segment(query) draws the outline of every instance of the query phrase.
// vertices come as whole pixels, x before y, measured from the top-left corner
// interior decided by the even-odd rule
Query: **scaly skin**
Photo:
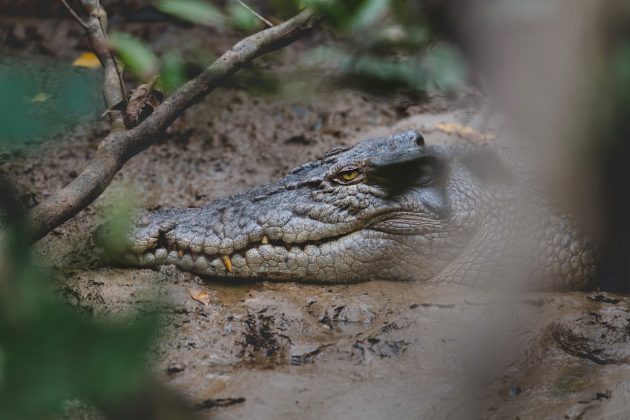
[[[569,218],[547,205],[545,198],[533,188],[507,154],[499,155],[485,147],[461,146],[425,146],[422,136],[413,130],[382,138],[366,140],[347,150],[332,150],[319,160],[296,168],[280,181],[248,192],[221,199],[201,208],[159,210],[140,214],[124,248],[123,261],[136,266],[173,265],[206,277],[280,279],[319,282],[347,282],[371,279],[428,280],[484,285],[491,281],[529,281],[545,287],[577,289],[587,287],[596,274],[592,249],[572,225]],[[107,228],[101,228],[98,237],[106,236]]]

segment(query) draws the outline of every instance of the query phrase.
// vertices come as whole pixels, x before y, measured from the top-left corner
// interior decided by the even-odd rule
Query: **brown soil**
[[[55,271],[60,290],[69,302],[101,316],[135,313],[150,302],[160,302],[163,319],[160,344],[152,353],[155,373],[210,416],[226,418],[627,418],[630,402],[630,299],[622,296],[604,298],[585,293],[535,294],[515,298],[456,286],[387,282],[371,279],[359,284],[326,286],[268,282],[240,285],[211,283],[168,266],[158,270],[117,268],[101,258],[91,239],[91,233],[122,192],[140,207],[194,206],[277,179],[289,169],[319,155],[332,146],[410,128],[423,129],[428,143],[465,141],[435,129],[440,122],[479,126],[479,100],[474,94],[445,99],[374,98],[350,91],[329,91],[317,96],[270,97],[253,95],[236,88],[216,91],[177,121],[165,139],[127,163],[106,193],[87,209],[39,242],[36,250]],[[0,171],[14,178],[23,197],[34,204],[69,182],[88,161],[108,126],[104,122],[79,127],[59,142],[49,143],[19,157],[3,162]],[[208,306],[191,299],[191,292],[206,291],[210,297]],[[38,23],[40,32],[51,29]]]

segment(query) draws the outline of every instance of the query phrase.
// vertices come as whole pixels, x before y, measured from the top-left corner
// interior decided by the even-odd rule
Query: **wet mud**
[[[59,292],[73,305],[98,317],[141,316],[142,311],[157,309],[161,316],[159,344],[149,354],[155,372],[169,387],[186,396],[202,415],[215,418],[483,418],[492,419],[577,418],[626,419],[630,405],[630,297],[592,293],[560,293],[505,295],[452,285],[388,282],[371,279],[352,285],[325,285],[259,282],[236,285],[212,282],[167,266],[154,270],[116,267],[106,260],[92,242],[91,234],[120,196],[133,197],[137,207],[194,206],[277,179],[293,167],[320,155],[331,147],[410,128],[423,130],[428,144],[472,141],[442,132],[437,125],[448,122],[477,127],[484,118],[480,96],[467,93],[448,98],[377,98],[342,89],[317,96],[283,98],[255,95],[234,87],[213,93],[176,122],[163,139],[125,165],[106,193],[87,209],[36,244],[36,252],[54,272]],[[13,177],[24,201],[32,205],[69,182],[92,156],[100,138],[107,132],[107,123],[99,122],[76,128],[59,140],[1,161],[0,171]],[[201,294],[207,298],[201,301],[192,298]]]

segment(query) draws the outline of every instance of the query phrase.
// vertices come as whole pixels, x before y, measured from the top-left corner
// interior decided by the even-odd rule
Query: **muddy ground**
[[[561,293],[502,295],[458,286],[388,282],[371,279],[353,285],[325,285],[265,282],[236,285],[213,283],[169,266],[156,271],[115,267],[102,257],[93,244],[90,234],[120,196],[133,197],[139,207],[194,206],[277,179],[294,166],[317,157],[331,147],[409,128],[422,129],[428,143],[471,141],[439,131],[438,123],[456,123],[478,128],[483,120],[481,96],[468,92],[445,98],[440,96],[377,98],[347,90],[324,91],[320,95],[262,96],[234,87],[216,91],[177,121],[164,139],[127,163],[106,193],[87,209],[39,242],[35,249],[54,270],[59,291],[70,303],[100,316],[132,315],[156,300],[161,306],[160,345],[150,353],[154,370],[164,382],[187,397],[205,416],[223,418],[486,418],[508,419],[569,418],[623,419],[630,413],[630,298],[596,293]],[[14,179],[25,201],[35,204],[70,181],[88,161],[107,130],[106,121],[79,126],[61,140],[3,160],[0,170]],[[42,34],[37,52],[52,55],[54,41],[67,46],[56,54],[66,59],[82,49],[80,34],[69,21],[54,28],[34,19],[31,30]],[[265,62],[289,62],[303,44]],[[176,39],[154,30],[154,44],[167,45]],[[3,36],[12,31],[10,19],[0,22]],[[191,298],[206,295],[207,305]],[[213,48],[230,43],[221,37]]]

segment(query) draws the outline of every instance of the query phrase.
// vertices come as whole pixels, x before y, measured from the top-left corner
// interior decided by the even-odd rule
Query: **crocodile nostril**
[[[419,146],[425,146],[425,141],[423,136],[420,132],[416,132],[416,144]]]
[[[166,233],[169,231],[159,231],[157,238],[156,247],[157,248],[164,248],[168,249],[169,247],[169,242],[167,238]]]

